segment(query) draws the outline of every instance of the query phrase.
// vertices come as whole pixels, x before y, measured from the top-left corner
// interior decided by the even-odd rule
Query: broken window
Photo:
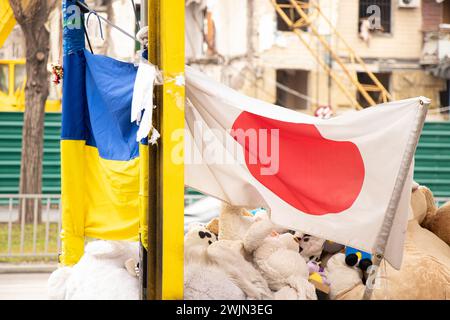
[[[296,69],[278,69],[276,72],[276,80],[278,84],[276,92],[276,104],[285,107],[293,109],[307,109],[308,105],[308,101],[306,99],[308,92],[308,80],[309,72],[304,70]]]
[[[450,24],[450,2],[449,0],[442,2],[443,7],[442,11],[443,9],[442,23],[446,24]]]
[[[369,19],[370,23],[370,31],[376,31],[386,33],[391,33],[391,7],[392,0],[359,0],[359,13],[358,30],[361,30],[361,26],[363,21]]]
[[[24,84],[26,76],[26,68],[25,64],[16,64],[14,67],[14,92],[18,91],[16,90],[21,90],[24,86]]]
[[[357,72],[357,78],[360,84],[361,83],[368,93],[376,103],[382,103],[383,101],[381,93],[367,73],[363,72]],[[375,76],[389,92],[390,79],[391,73],[387,72],[382,73],[374,73]],[[366,100],[358,90],[357,95],[357,100],[363,108],[370,106]]]
[[[277,2],[280,6],[284,13],[289,17],[291,21],[295,22],[301,18],[300,14],[298,12],[291,4],[290,0],[278,0]],[[290,27],[286,24],[282,17],[277,13],[277,30],[282,31],[291,31]],[[308,8],[304,7],[308,5],[309,0],[304,0],[306,1],[297,1],[297,2],[302,8],[305,13],[308,13]],[[307,31],[307,26],[302,26],[304,27],[299,28],[304,31]]]
[[[7,65],[0,65],[0,91],[1,91],[6,94],[9,94],[9,66]]]
[[[205,57],[214,55],[217,53],[216,46],[216,29],[212,11],[213,4],[210,4],[211,8],[207,6],[207,1],[202,1],[198,2],[190,1],[186,8],[185,22],[186,28],[185,36],[186,50],[186,57],[188,61],[191,60],[201,59]]]
[[[447,86],[446,90],[440,91],[439,90],[440,103],[440,107],[443,108],[449,108],[450,106],[450,80],[447,80]],[[450,113],[450,110],[446,109],[440,112],[442,113],[446,113],[446,114]]]

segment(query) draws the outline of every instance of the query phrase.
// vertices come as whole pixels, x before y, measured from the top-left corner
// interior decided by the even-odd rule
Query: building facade
[[[187,41],[197,41],[195,55],[187,45],[187,61],[227,84],[252,96],[295,109],[310,113],[320,106],[330,106],[338,113],[355,107],[318,60],[319,59],[329,66],[340,82],[363,107],[368,106],[351,78],[364,85],[370,85],[372,82],[362,66],[356,63],[346,47],[345,42],[364,61],[365,67],[372,72],[396,100],[421,95],[429,97],[436,112],[431,112],[430,117],[446,117],[445,107],[449,106],[448,95],[448,74],[445,68],[449,53],[447,28],[450,0],[421,0],[413,1],[391,0],[325,0],[310,2],[319,4],[320,10],[336,29],[332,28],[312,7],[304,7],[312,23],[301,27],[303,43],[275,10],[273,2],[283,5],[291,1],[253,0],[220,0],[212,1],[192,0],[187,2],[187,15],[197,15],[196,19],[186,19]],[[283,11],[295,20],[300,18],[296,11],[285,7]],[[351,75],[346,74],[335,59],[330,59],[334,53]],[[380,102],[380,93],[368,92],[375,102]],[[373,24],[365,29],[367,19]],[[330,47],[331,51],[325,49],[323,42]],[[444,108],[439,113],[436,108]]]
[[[361,95],[351,76],[364,86],[372,83],[361,65],[355,62],[345,43],[364,61],[365,65],[387,89],[395,100],[421,95],[431,98],[434,112],[429,113],[437,117],[446,117],[449,104],[450,8],[450,0],[309,0],[299,1],[304,7],[311,23],[301,27],[303,43],[275,10],[274,3],[285,5],[291,4],[289,0],[186,0],[186,61],[218,80],[251,96],[298,110],[311,113],[320,106],[330,106],[338,113],[355,107],[348,95],[364,107],[368,105]],[[134,61],[138,45],[126,36],[90,15],[87,28],[91,44],[95,53],[104,54],[125,61]],[[131,34],[137,33],[137,28],[131,0],[87,0],[88,4],[102,16],[112,21]],[[50,64],[61,61],[61,30],[60,7],[52,15],[47,27],[51,30]],[[0,59],[16,59],[24,57],[24,45],[20,27],[16,27],[0,51]],[[301,18],[295,10],[284,7],[283,11],[294,20]],[[339,81],[335,81],[320,63],[318,59],[330,68]],[[317,3],[324,17],[329,20],[336,30],[331,27],[312,5]],[[375,102],[381,101],[379,92],[368,92]],[[336,57],[340,59],[351,77],[341,68]],[[136,12],[139,16],[140,0],[135,0]],[[324,41],[332,50],[325,50]],[[367,27],[367,19],[373,24]]]

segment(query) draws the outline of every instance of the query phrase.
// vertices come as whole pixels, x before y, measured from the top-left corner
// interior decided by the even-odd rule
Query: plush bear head
[[[414,217],[421,226],[431,231],[448,245],[450,245],[450,202],[448,202],[439,208],[437,208],[432,192],[426,187],[417,185],[413,190],[411,197],[411,207]]]
[[[205,226],[201,224],[197,224],[195,225],[189,226],[189,229],[185,236],[185,243],[190,246],[199,246],[206,247],[213,243],[211,242],[217,241],[217,236],[212,232]]]
[[[193,261],[207,261],[206,254],[207,249],[213,242],[217,241],[217,236],[209,230],[204,225],[200,224],[194,224],[189,226],[188,232],[186,234],[184,240],[185,254],[185,258],[186,262]]]
[[[304,257],[306,261],[314,261],[319,262],[324,246],[325,240],[311,235],[302,233],[296,232],[294,236],[299,244],[299,250],[300,254]]]
[[[426,216],[421,225],[432,232],[436,235],[448,245],[450,246],[450,202],[448,202],[437,209],[434,214],[430,214]]]
[[[206,226],[206,227],[209,231],[213,233],[217,236],[218,236],[219,232],[219,218],[215,217],[217,218],[212,219]]]
[[[428,188],[424,186],[420,186],[416,184],[413,184],[412,192],[411,197],[411,209],[413,216],[412,218],[416,220],[421,225],[426,216],[430,216],[435,214],[437,209],[432,192]]]

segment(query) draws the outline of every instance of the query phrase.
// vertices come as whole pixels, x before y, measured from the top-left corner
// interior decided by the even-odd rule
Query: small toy
[[[249,211],[252,215],[256,215],[258,213],[266,213],[267,211],[266,209],[261,207],[262,208],[257,208]]]
[[[345,261],[347,265],[352,267],[355,266],[359,267],[361,270],[365,272],[372,264],[372,257],[369,253],[350,247],[347,246],[345,249]]]
[[[63,77],[63,68],[61,65],[57,64],[55,65],[53,64],[51,65],[52,69],[52,73],[53,77],[52,79],[53,83],[58,84],[60,84],[61,80]]]
[[[323,119],[328,119],[332,117],[333,115],[333,111],[330,106],[321,106],[317,108],[314,113],[314,116]]]
[[[327,278],[324,271],[324,268],[322,267],[317,263],[313,261],[309,261],[307,264],[309,271],[309,279],[308,277],[309,282],[313,284],[314,285],[316,289],[316,293],[319,295],[318,291],[326,295],[329,293],[331,284],[329,280]]]

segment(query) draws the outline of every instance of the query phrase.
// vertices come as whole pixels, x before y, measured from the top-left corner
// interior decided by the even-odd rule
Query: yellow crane
[[[317,62],[335,82],[338,87],[349,100],[352,105],[358,109],[363,108],[355,96],[344,83],[341,75],[335,72],[311,45],[305,36],[306,33],[316,38],[322,46],[330,55],[340,68],[343,74],[347,77],[370,107],[378,103],[392,100],[392,96],[374,74],[369,69],[362,59],[357,54],[328,18],[322,11],[319,4],[313,0],[308,1],[290,0],[270,0],[280,18],[284,21],[291,31],[295,33]],[[364,84],[359,81],[355,72],[350,70],[344,61],[319,32],[313,21],[320,17],[327,24],[333,36],[337,38],[343,45],[348,54],[349,59],[352,64],[359,67],[372,80],[373,84]],[[379,98],[376,102],[368,92],[379,92]]]
[[[8,0],[1,0],[0,3],[0,46],[1,48],[4,44],[8,36],[14,27],[16,23],[13,13],[13,12],[9,4]]]

